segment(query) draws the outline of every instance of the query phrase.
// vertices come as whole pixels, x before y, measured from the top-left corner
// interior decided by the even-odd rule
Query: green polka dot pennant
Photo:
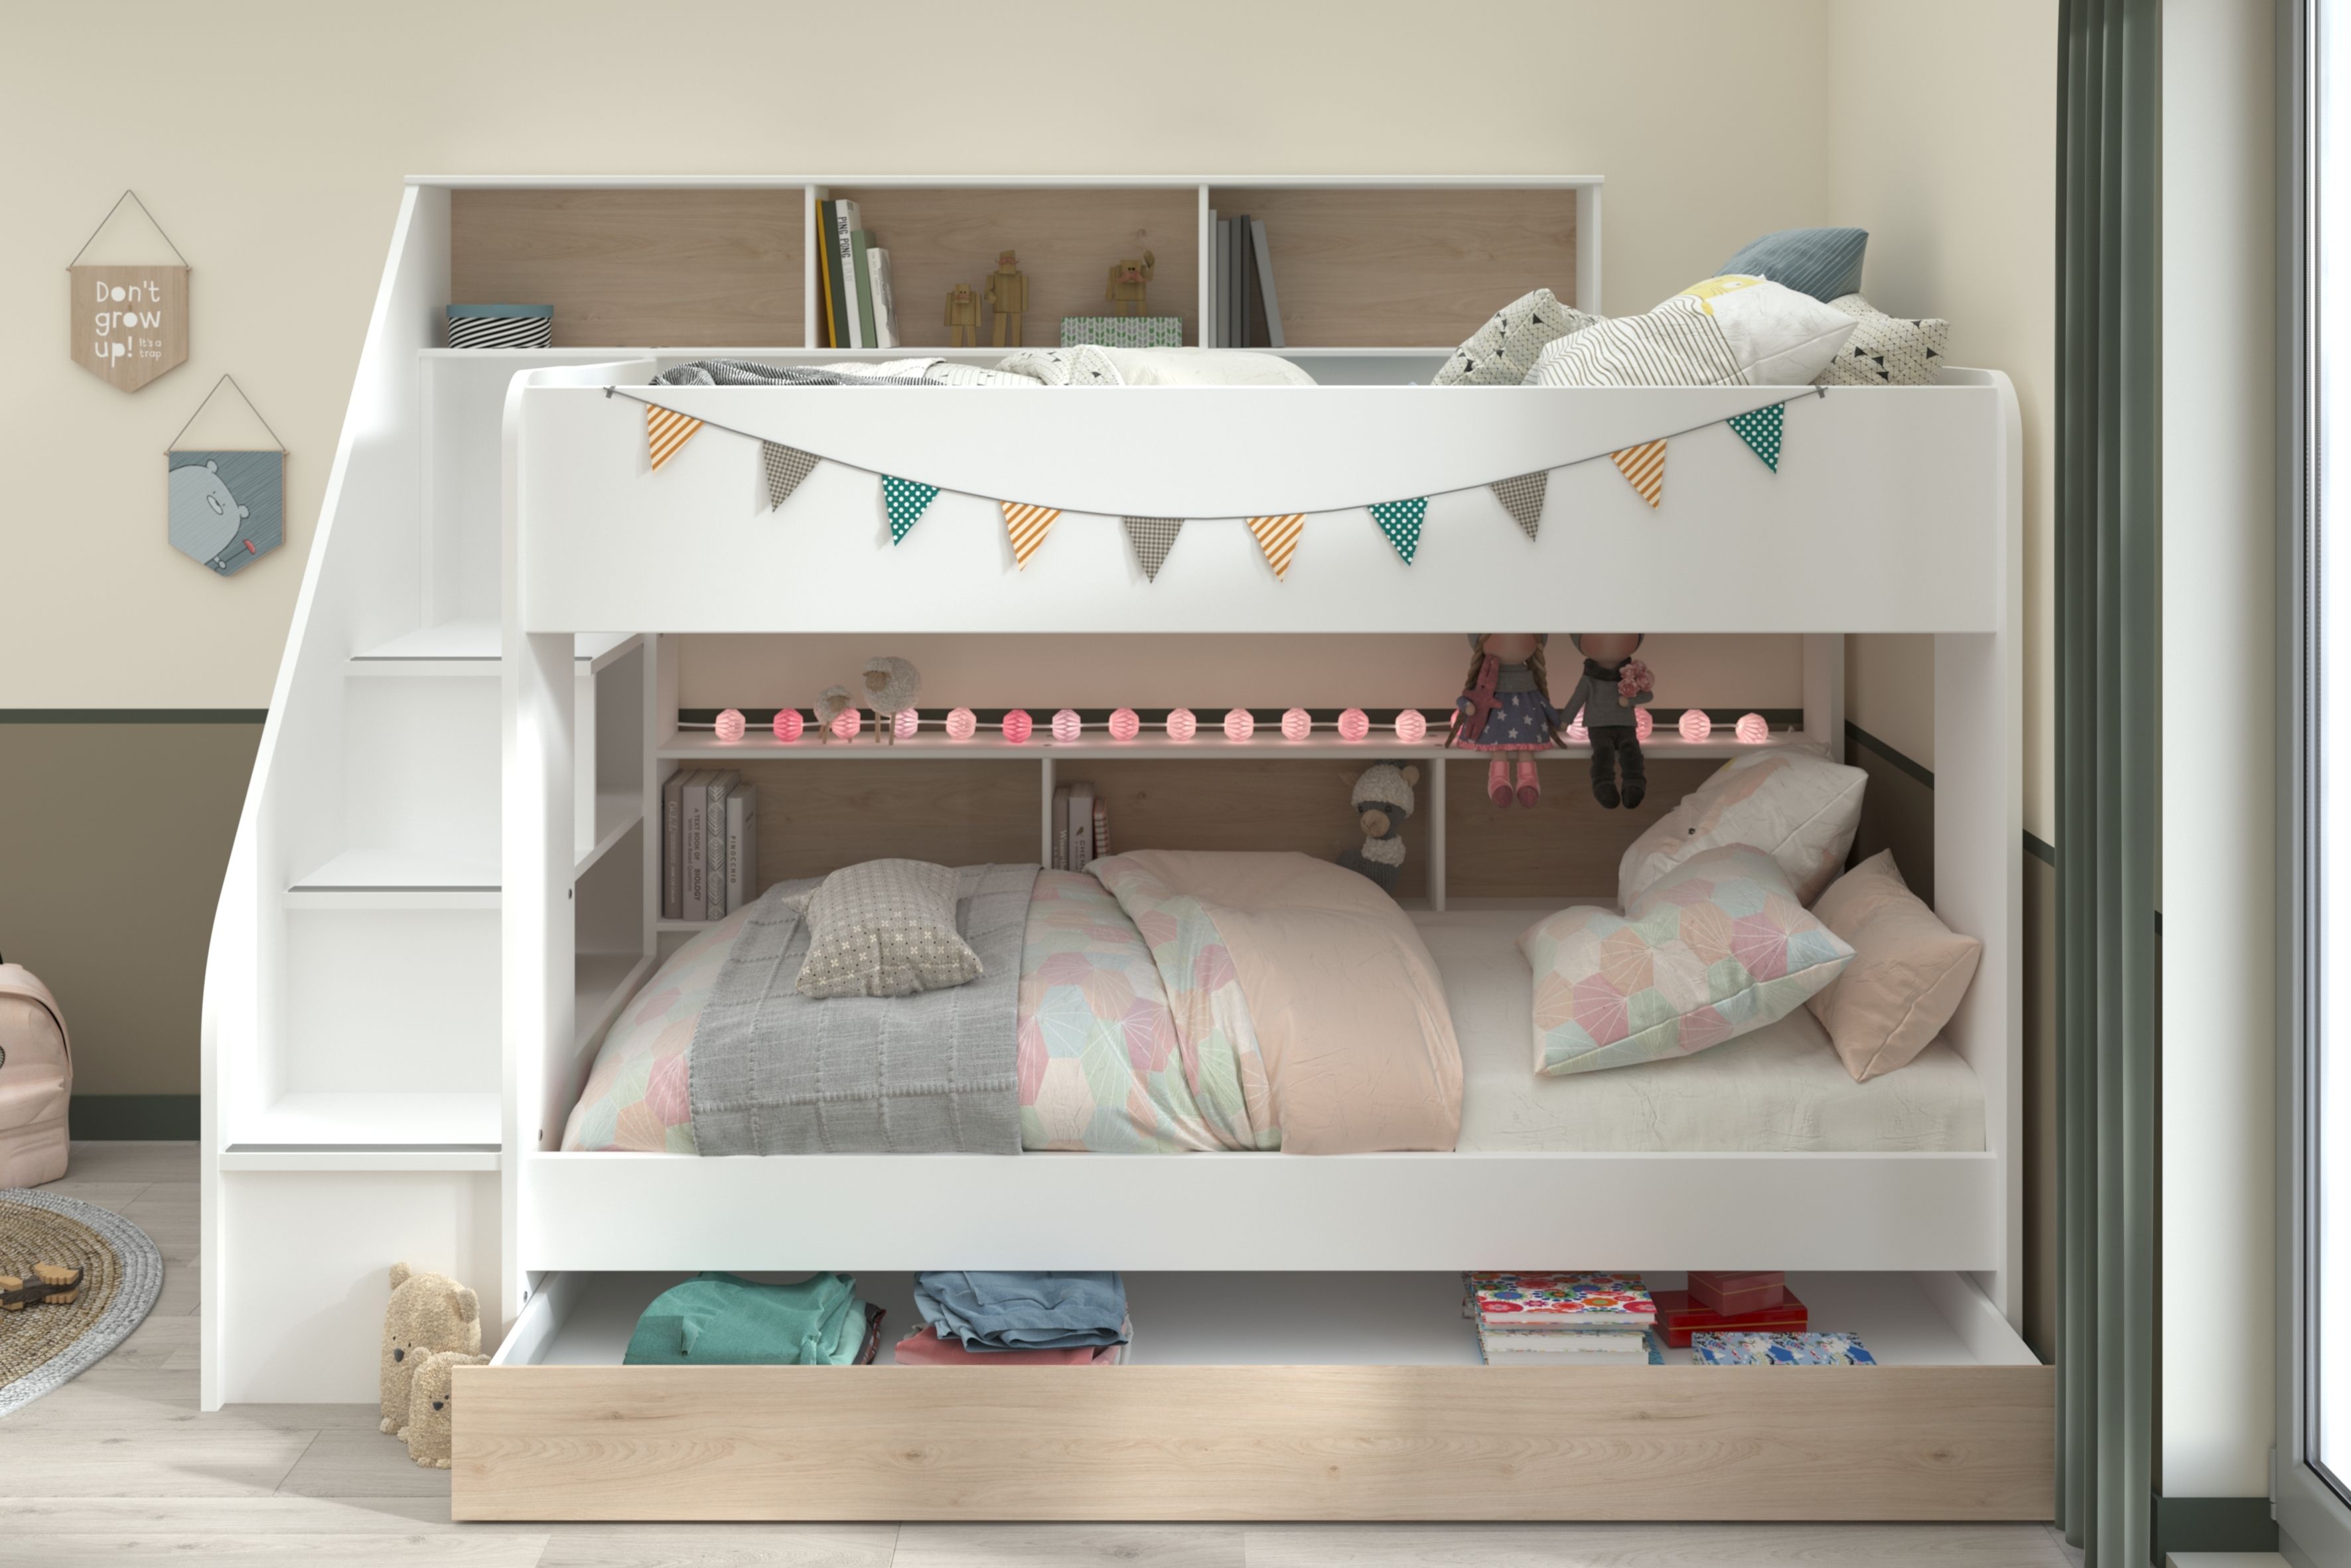
[[[893,544],[901,543],[939,492],[938,486],[882,475],[883,497]]]
[[[1368,509],[1403,561],[1408,565],[1412,563],[1420,539],[1427,505],[1426,497],[1369,506]]]
[[[1773,404],[1725,421],[1765,465],[1776,474],[1782,442],[1784,405]]]

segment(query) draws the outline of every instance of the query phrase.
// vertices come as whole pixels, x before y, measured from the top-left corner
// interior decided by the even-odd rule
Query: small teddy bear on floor
[[[393,1264],[390,1275],[392,1291],[386,1309],[380,1357],[381,1431],[404,1437],[411,1418],[411,1395],[418,1364],[433,1353],[446,1351],[478,1354],[482,1343],[477,1294],[442,1273],[414,1271],[403,1262]]]
[[[1403,824],[1415,812],[1415,788],[1421,774],[1417,767],[1382,763],[1367,768],[1354,783],[1351,797],[1365,838],[1360,849],[1350,850],[1338,856],[1338,864],[1365,875],[1393,894],[1398,883],[1406,851],[1401,837]]]
[[[457,1366],[487,1364],[488,1355],[451,1351],[433,1352],[417,1364],[413,1376],[409,1415],[404,1435],[411,1458],[421,1467],[451,1469],[453,1454],[453,1369]]]

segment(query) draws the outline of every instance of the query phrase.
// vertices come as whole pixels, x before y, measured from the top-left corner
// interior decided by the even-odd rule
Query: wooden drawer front
[[[458,1369],[452,1514],[458,1520],[2045,1520],[2053,1514],[2054,1371],[2042,1366],[1721,1369],[1698,1367],[1518,1368],[1420,1366],[1001,1368],[521,1366]]]

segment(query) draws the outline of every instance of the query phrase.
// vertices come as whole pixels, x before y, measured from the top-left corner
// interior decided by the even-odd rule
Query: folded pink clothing
[[[997,1352],[976,1352],[966,1349],[959,1342],[940,1339],[934,1329],[926,1327],[897,1342],[893,1357],[898,1364],[933,1365],[961,1364],[1035,1365],[1042,1364],[1114,1365],[1118,1346],[1085,1347]]]

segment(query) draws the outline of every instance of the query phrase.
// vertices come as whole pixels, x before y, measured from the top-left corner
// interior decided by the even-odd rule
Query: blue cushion
[[[1860,291],[1867,231],[1856,228],[1810,228],[1780,231],[1750,243],[1719,269],[1720,273],[1758,276],[1826,301]]]

